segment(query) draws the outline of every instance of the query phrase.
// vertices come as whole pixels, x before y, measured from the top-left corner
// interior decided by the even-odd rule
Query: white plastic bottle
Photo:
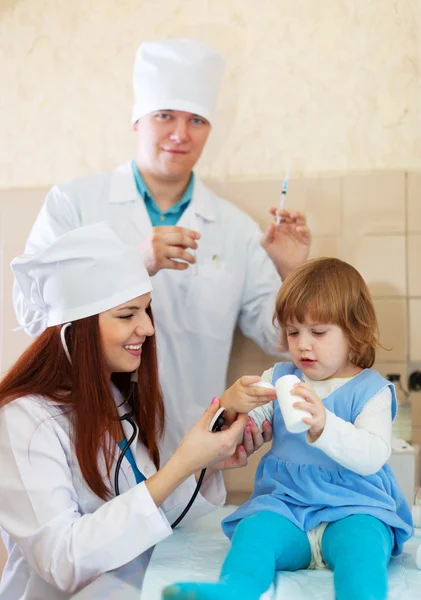
[[[300,433],[306,431],[310,428],[309,424],[303,423],[302,418],[312,418],[309,412],[295,408],[293,404],[302,400],[299,396],[291,394],[291,390],[295,384],[300,383],[300,379],[295,375],[292,374],[281,377],[276,381],[275,386],[277,397],[287,430],[292,433]]]

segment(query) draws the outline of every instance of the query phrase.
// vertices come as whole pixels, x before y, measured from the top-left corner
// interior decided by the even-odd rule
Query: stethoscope
[[[116,465],[114,476],[114,486],[116,497],[120,495],[119,485],[118,481],[122,463],[131,445],[136,438],[138,431],[136,424],[133,418],[135,413],[136,401],[136,394],[138,379],[137,370],[131,374],[130,383],[130,388],[125,402],[130,406],[130,411],[119,417],[119,421],[127,421],[131,426],[133,430],[132,434],[121,452]],[[188,503],[183,511],[177,519],[172,523],[171,528],[175,529],[188,513],[196,498],[201,488],[206,472],[206,467],[201,472],[194,491]],[[215,415],[212,420],[209,427],[209,431],[214,432],[220,431],[224,423],[224,418],[222,415],[224,409],[220,408]],[[60,335],[62,344],[65,353],[70,363],[72,363],[65,337],[65,331],[72,323],[67,323],[61,327]]]
[[[122,462],[129,448],[137,436],[137,427],[133,419],[135,411],[137,382],[137,370],[131,374],[130,389],[126,401],[130,407],[130,411],[119,417],[120,421],[126,420],[131,426],[133,430],[132,434],[121,453],[118,459],[114,476],[114,485],[116,496],[120,495],[118,480]],[[177,519],[171,524],[171,528],[175,529],[188,513],[196,498],[199,492],[206,473],[206,468],[202,469],[194,491],[188,503],[183,511]],[[209,427],[210,431],[215,432],[220,431],[224,423],[224,418],[222,415],[224,409],[220,408],[213,418]]]
[[[131,445],[137,436],[137,427],[132,417],[134,416],[135,408],[136,391],[137,381],[137,372],[133,372],[131,375],[130,384],[130,388],[128,396],[125,402],[127,402],[131,408],[129,412],[119,417],[120,422],[124,420],[130,424],[133,430],[131,437],[127,441],[117,461],[114,477],[114,487],[116,496],[120,495],[118,480],[122,462]]]

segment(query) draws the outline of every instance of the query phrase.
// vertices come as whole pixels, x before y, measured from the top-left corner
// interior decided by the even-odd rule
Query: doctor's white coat
[[[144,483],[136,484],[132,468],[127,460],[123,460],[119,477],[120,495],[105,502],[95,495],[85,482],[70,442],[70,423],[61,406],[50,402],[39,396],[17,399],[0,410],[0,522],[1,532],[9,555],[0,584],[0,600],[64,600],[102,574],[119,567],[138,557],[137,566],[137,580],[141,582],[142,570],[146,568],[154,545],[173,533],[170,525],[183,511],[197,484],[194,477],[188,479],[157,509]],[[224,504],[225,492],[221,473],[217,473],[206,482],[186,518],[186,522],[210,512],[215,506]],[[131,447],[138,468],[148,477],[155,473],[156,469],[142,443],[136,438]],[[129,407],[115,389],[117,405],[120,416],[129,411]],[[127,440],[132,434],[131,426],[125,420],[121,423]],[[110,474],[113,483],[115,464]],[[106,479],[106,471],[102,461],[102,470]]]
[[[183,271],[163,270],[153,277],[152,307],[155,320],[160,375],[167,415],[167,431],[162,450],[164,459],[168,458],[177,446],[182,436],[201,415],[213,396],[219,396],[225,389],[226,375],[234,330],[237,323],[245,335],[253,339],[268,353],[277,353],[279,335],[272,323],[276,295],[281,282],[273,264],[260,244],[262,232],[249,216],[229,202],[219,198],[196,177],[192,201],[177,225],[199,230],[201,237],[196,255],[199,267]],[[130,163],[126,163],[111,173],[93,175],[53,187],[47,197],[28,239],[25,251],[31,253],[38,251],[69,230],[106,220],[122,240],[130,244],[137,244],[152,232],[152,226],[142,198],[138,194]],[[15,285],[14,303],[19,322],[24,325],[37,315],[27,307]],[[30,334],[36,335],[46,327],[42,322],[29,327]],[[256,374],[251,367],[249,374]]]

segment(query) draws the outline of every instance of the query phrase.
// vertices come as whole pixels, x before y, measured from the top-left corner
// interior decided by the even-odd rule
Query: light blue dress
[[[390,467],[386,464],[375,474],[367,476],[360,475],[340,465],[320,450],[309,445],[306,440],[306,433],[292,434],[287,431],[278,402],[274,402],[273,441],[271,450],[262,458],[256,473],[253,493],[250,499],[222,522],[223,531],[230,539],[239,521],[260,511],[272,511],[284,516],[303,531],[309,531],[321,523],[336,521],[351,515],[360,514],[371,515],[389,526],[394,538],[393,556],[400,554],[404,543],[413,533],[411,513],[408,505]],[[388,385],[392,390],[392,419],[396,417],[397,405],[394,387],[376,371],[367,368],[322,400],[326,408],[345,421],[354,423],[368,401]],[[283,375],[294,374],[303,379],[301,371],[292,363],[277,363],[274,368],[272,384]]]

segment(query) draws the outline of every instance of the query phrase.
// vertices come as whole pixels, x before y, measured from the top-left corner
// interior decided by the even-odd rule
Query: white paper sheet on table
[[[161,600],[162,588],[177,581],[216,581],[224,558],[229,548],[229,540],[223,535],[220,525],[221,520],[233,511],[235,507],[227,506],[212,513],[190,525],[176,530],[174,534],[159,544],[155,549],[145,577],[142,593],[142,598],[149,600]],[[276,591],[274,586],[262,596],[260,600],[309,600],[334,600],[333,583],[333,574],[329,571],[314,571],[305,570],[292,573],[284,572],[278,573],[276,580]],[[404,553],[399,557],[391,561],[389,569],[389,600],[420,600],[421,572],[415,565],[415,552],[421,541],[421,530],[417,530],[417,537],[406,544]]]

